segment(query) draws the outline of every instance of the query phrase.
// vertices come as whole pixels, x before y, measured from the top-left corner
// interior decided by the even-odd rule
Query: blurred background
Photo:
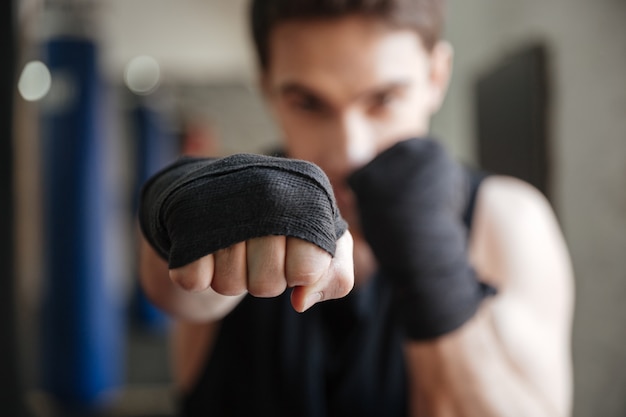
[[[247,0],[49,0],[12,0],[0,4],[0,51],[3,57],[0,72],[0,261],[6,271],[0,282],[0,412],[12,416],[173,416],[175,407],[168,362],[167,319],[145,300],[137,287],[134,214],[139,186],[147,177],[180,154],[223,155],[241,151],[262,152],[275,147],[281,137],[265,109],[256,84],[256,70],[247,27]],[[463,162],[526,179],[543,191],[554,205],[570,249],[576,275],[577,297],[573,342],[575,373],[575,416],[626,416],[626,140],[626,1],[448,0],[447,37],[455,47],[455,73],[447,100],[432,129]]]

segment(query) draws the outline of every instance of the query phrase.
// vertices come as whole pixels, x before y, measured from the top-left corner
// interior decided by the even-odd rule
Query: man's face
[[[433,54],[426,51],[418,35],[413,30],[393,29],[376,20],[358,16],[336,19],[287,22],[279,25],[272,31],[269,46],[270,58],[268,70],[264,73],[263,86],[270,106],[285,135],[285,150],[290,157],[311,161],[321,167],[331,180],[341,212],[352,227],[357,226],[353,198],[345,182],[346,177],[355,169],[367,163],[379,153],[400,140],[423,135],[428,132],[429,119],[440,104],[447,81],[447,73],[441,74],[442,66],[449,66],[449,60],[433,59]]]

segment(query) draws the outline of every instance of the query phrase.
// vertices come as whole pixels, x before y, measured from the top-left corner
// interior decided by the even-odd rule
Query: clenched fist
[[[200,293],[211,289],[222,296],[235,296],[247,293],[259,297],[275,297],[292,287],[292,305],[300,313],[320,301],[342,297],[348,294],[354,283],[352,238],[337,208],[328,179],[318,167],[307,162],[253,155],[235,155],[221,159],[183,159],[154,176],[144,187],[139,212],[140,225],[146,239],[157,254],[168,263],[170,280],[179,288],[187,292]]]
[[[342,297],[348,294],[353,287],[354,279],[352,252],[352,238],[349,232],[345,232],[338,242],[334,257],[315,245],[297,238],[282,236],[270,236],[255,238],[239,243],[205,256],[185,266],[170,270],[170,279],[186,291],[198,292],[211,288],[219,294],[231,296],[239,295],[247,292],[256,297],[276,297],[289,288],[294,288],[291,297],[293,308],[301,313],[318,302]]]

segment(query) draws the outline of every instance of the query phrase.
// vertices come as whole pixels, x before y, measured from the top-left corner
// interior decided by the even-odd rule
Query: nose
[[[336,174],[343,177],[348,173],[364,165],[374,157],[376,151],[375,146],[374,128],[366,116],[356,111],[349,111],[338,115],[332,127],[332,132],[328,137],[329,141],[328,146],[327,161],[329,174]]]

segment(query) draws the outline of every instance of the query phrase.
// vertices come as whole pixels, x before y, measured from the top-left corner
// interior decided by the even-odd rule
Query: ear
[[[432,115],[436,113],[440,108],[445,98],[448,88],[452,73],[453,63],[453,55],[454,53],[452,45],[446,41],[439,41],[433,49],[430,55],[430,75],[429,73],[431,88],[429,107]]]

